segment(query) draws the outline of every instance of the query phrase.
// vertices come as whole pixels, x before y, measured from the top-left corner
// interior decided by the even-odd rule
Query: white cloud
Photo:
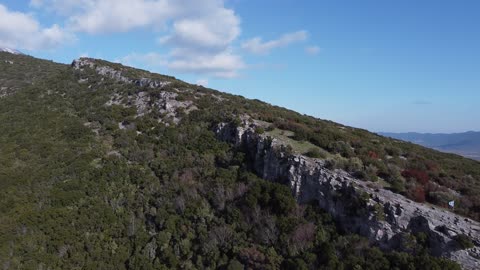
[[[308,32],[303,30],[299,31],[282,35],[280,38],[264,42],[261,37],[256,37],[247,41],[242,44],[242,48],[252,53],[257,54],[265,54],[269,53],[272,49],[287,46],[293,43],[304,41],[308,38]]]
[[[138,54],[129,55],[120,60],[127,64],[141,63],[152,67],[152,59],[173,70],[182,72],[210,74],[219,77],[234,77],[245,65],[241,57],[230,50],[241,31],[240,24],[240,19],[233,10],[224,7],[224,0],[83,0],[31,0],[31,6],[48,10],[65,16],[67,27],[77,32],[83,32],[91,34],[116,33],[126,32],[138,29],[151,30],[152,34],[161,36],[157,38],[160,45],[165,46],[171,50],[168,57],[159,57],[150,55]]]
[[[224,4],[225,0],[78,0],[31,0],[30,5],[35,8],[43,9],[65,17],[66,28],[76,32],[82,32],[90,34],[121,33],[139,30],[151,32],[154,39],[169,52],[161,55],[157,53],[134,53],[117,60],[128,65],[137,65],[156,68],[165,67],[173,71],[209,75],[217,77],[229,78],[238,76],[240,71],[246,67],[242,57],[232,49],[241,32],[241,20],[232,9],[226,8]],[[293,43],[304,41],[308,38],[307,30],[284,34],[276,40],[264,41],[259,37],[249,40],[242,44],[242,48],[256,54],[265,54],[276,48],[287,46]]]
[[[153,40],[163,47],[162,51],[167,50],[165,54],[153,53],[135,53],[122,57],[117,61],[127,65],[140,66],[151,68],[165,67],[173,71],[209,75],[217,77],[229,78],[238,76],[240,71],[247,67],[241,55],[232,49],[241,33],[241,20],[234,10],[227,8],[224,4],[226,0],[30,0],[30,6],[64,18],[64,29],[57,25],[47,28],[41,28],[37,22],[29,15],[21,14],[22,18],[26,21],[23,25],[30,27],[22,30],[14,29],[20,33],[17,37],[2,38],[2,27],[23,24],[19,23],[3,23],[5,16],[0,16],[0,41],[7,40],[14,44],[25,44],[23,48],[51,47],[60,44],[74,36],[66,33],[77,33],[81,32],[89,34],[124,33],[134,31],[150,31]],[[241,45],[243,49],[256,54],[265,54],[276,48],[288,46],[293,43],[304,41],[308,39],[308,32],[303,30],[285,34],[274,40],[264,41],[259,37],[248,40]],[[314,47],[305,49],[307,53],[317,54],[319,49]],[[15,33],[11,26],[6,33]]]
[[[33,50],[40,49],[49,49],[60,45],[70,41],[74,40],[74,36],[66,31],[56,24],[46,28],[42,27],[37,20],[30,15],[23,13],[8,10],[6,7],[0,4],[0,46],[21,49]]]
[[[167,63],[167,57],[163,55],[154,52],[150,52],[150,53],[143,54],[137,53],[132,53],[128,55],[121,58],[115,60],[115,62],[117,62],[121,63],[125,65],[134,66],[145,66],[149,68],[156,68],[165,66]]]
[[[168,23],[172,23],[174,30],[170,38],[174,40],[199,41],[211,45],[212,40],[216,43],[221,41],[228,42],[236,38],[239,33],[239,19],[232,10],[224,8],[223,0],[205,0],[201,1],[195,0],[31,0],[30,5],[36,8],[41,8],[61,14],[68,18],[68,25],[76,31],[94,34],[126,32],[137,28],[148,27],[155,30],[164,30]]]
[[[78,9],[71,9],[75,12],[69,19],[68,25],[76,31],[85,32],[92,34],[123,32],[142,27],[156,27],[163,24],[167,19],[171,18],[174,12],[166,1],[114,0],[104,0],[100,1],[90,1],[85,7]]]
[[[174,22],[172,34],[161,38],[159,40],[161,44],[169,44],[181,47],[190,47],[195,46],[196,49],[208,50],[217,49],[224,49],[230,45],[238,36],[240,33],[240,19],[236,16],[232,10],[221,8],[217,8],[205,17],[197,18],[181,19]]]
[[[310,55],[316,55],[320,53],[321,49],[320,47],[316,46],[309,46],[305,48],[305,52]]]
[[[208,79],[201,79],[197,80],[196,84],[199,85],[206,87],[207,87],[209,82]]]
[[[172,71],[188,73],[209,75],[220,78],[232,78],[237,77],[240,70],[246,67],[246,65],[241,57],[227,50],[212,54],[208,53],[199,54],[194,50],[192,51],[184,49],[175,49],[168,55],[163,55],[153,52],[143,54],[141,53],[133,53],[115,60],[116,62],[131,66],[141,66],[150,69],[166,68]]]
[[[212,54],[206,53],[198,54],[195,50],[191,51],[180,49],[172,51],[172,59],[167,64],[168,68],[175,71],[199,74],[207,74],[222,78],[233,78],[238,76],[238,71],[246,67],[246,66],[241,57],[228,50],[217,52]]]

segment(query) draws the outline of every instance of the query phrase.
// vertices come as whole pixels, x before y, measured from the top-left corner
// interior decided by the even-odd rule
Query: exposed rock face
[[[113,95],[110,100],[106,103],[107,106],[118,105],[126,107],[135,107],[137,111],[137,117],[140,117],[153,111],[155,111],[163,115],[162,119],[171,118],[176,125],[181,120],[178,115],[179,109],[184,109],[185,113],[188,113],[198,108],[194,106],[192,101],[180,101],[176,100],[179,94],[166,91],[161,91],[157,93],[150,93],[142,91],[132,95],[125,97],[117,93]]]
[[[93,59],[87,58],[81,58],[73,61],[71,66],[76,70],[82,70],[86,68],[94,69],[98,74],[124,83],[134,84],[140,87],[144,87],[147,86],[151,88],[163,88],[171,83],[167,81],[161,81],[149,79],[150,78],[133,79],[123,76],[121,71],[107,66],[100,66],[95,63]]]
[[[7,87],[0,87],[0,98],[7,96],[9,94],[8,90],[10,89]]]
[[[447,257],[460,263],[464,269],[480,269],[480,223],[464,218],[446,210],[411,201],[400,195],[384,189],[376,190],[368,187],[365,182],[354,178],[345,171],[337,170],[333,171],[326,168],[324,161],[288,153],[287,148],[276,140],[264,135],[260,135],[255,132],[255,123],[247,118],[243,118],[243,123],[239,128],[229,124],[220,124],[215,131],[219,139],[232,143],[236,146],[243,148],[251,161],[255,172],[264,179],[279,182],[290,186],[294,195],[299,203],[318,201],[319,205],[333,216],[346,230],[361,234],[385,249],[398,248],[400,240],[406,233],[423,233],[427,235],[430,242],[431,251],[432,255]],[[453,237],[458,234],[466,234],[475,242],[476,247],[468,250],[459,250]]]
[[[91,69],[100,75],[120,82],[133,85],[139,87],[138,92],[132,95],[125,96],[118,93],[114,93],[106,104],[107,106],[118,105],[126,107],[130,107],[134,106],[137,110],[137,118],[154,111],[164,116],[158,121],[167,122],[164,120],[171,119],[176,124],[180,123],[179,110],[183,109],[186,114],[198,108],[194,105],[192,101],[181,101],[177,100],[178,94],[170,91],[164,91],[165,86],[169,85],[172,82],[154,80],[147,78],[133,79],[123,76],[121,71],[108,66],[98,65],[93,59],[85,58],[81,58],[73,61],[72,66],[75,70],[84,71],[85,68]],[[143,91],[146,86],[159,91],[155,91],[151,93],[147,91]],[[80,79],[78,83],[86,83],[89,79]],[[122,123],[118,123],[120,128],[125,128]]]

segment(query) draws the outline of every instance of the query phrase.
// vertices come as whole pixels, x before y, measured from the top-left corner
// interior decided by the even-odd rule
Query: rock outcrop
[[[170,84],[172,82],[166,81],[153,80],[148,78],[132,79],[127,77],[123,75],[121,71],[108,66],[101,65],[97,65],[94,59],[87,58],[81,58],[73,61],[71,65],[75,70],[79,70],[83,71],[86,68],[94,69],[98,74],[112,79],[117,81],[136,85],[140,87],[145,87],[147,86],[151,88],[162,88]]]
[[[163,116],[161,120],[170,119],[177,125],[181,119],[179,115],[179,110],[183,110],[187,114],[192,111],[197,109],[193,102],[188,100],[184,101],[177,101],[178,94],[173,92],[163,91],[152,93],[141,91],[139,92],[125,97],[117,93],[111,96],[110,100],[105,104],[106,106],[119,105],[126,107],[135,107],[137,111],[137,118],[154,111],[159,113]]]
[[[414,202],[400,195],[387,190],[370,188],[365,181],[356,179],[343,170],[331,170],[326,167],[324,161],[290,153],[285,145],[273,138],[256,133],[256,123],[245,116],[240,126],[222,123],[215,130],[218,138],[245,150],[255,172],[264,179],[289,185],[299,204],[315,201],[328,212],[347,230],[364,236],[384,249],[401,249],[400,245],[402,237],[409,233],[423,233],[427,236],[432,255],[446,257],[458,262],[465,269],[480,269],[480,223],[460,216],[444,209]],[[454,238],[461,234],[467,235],[474,243],[476,247],[461,251]]]
[[[157,120],[168,125],[170,119],[174,124],[178,124],[181,120],[180,111],[187,114],[198,108],[192,102],[188,100],[183,101],[177,100],[179,94],[169,90],[164,89],[172,82],[155,80],[148,78],[133,79],[123,75],[122,70],[117,69],[107,66],[98,64],[94,59],[86,58],[80,58],[72,62],[72,67],[76,70],[83,72],[87,69],[93,70],[102,77],[109,78],[122,83],[131,84],[139,88],[136,93],[129,95],[118,93],[113,93],[109,100],[105,105],[107,106],[118,105],[126,107],[135,107],[137,111],[137,118],[153,112],[158,113],[163,116]],[[88,78],[81,78],[78,83],[88,83]],[[144,90],[145,86],[154,90],[151,92]],[[122,123],[118,123],[121,129],[125,128]]]

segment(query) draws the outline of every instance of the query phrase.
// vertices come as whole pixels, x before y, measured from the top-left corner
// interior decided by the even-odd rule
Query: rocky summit
[[[180,81],[175,78],[92,58],[80,58],[66,65],[9,52],[0,52],[0,266],[6,269],[480,269],[480,162],[374,134],[367,131],[304,115],[256,100],[252,100]]]

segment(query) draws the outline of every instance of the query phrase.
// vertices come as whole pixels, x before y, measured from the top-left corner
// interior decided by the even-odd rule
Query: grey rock
[[[72,67],[76,70],[82,70],[87,67],[88,68],[93,68],[95,67],[95,63],[87,58],[79,58],[81,59],[77,59],[72,62]]]
[[[480,269],[480,260],[477,255],[480,242],[480,223],[466,219],[444,209],[430,207],[424,204],[413,202],[399,194],[383,189],[373,189],[367,186],[365,182],[353,177],[343,170],[331,170],[325,167],[325,161],[289,153],[280,142],[263,134],[256,134],[255,121],[246,116],[242,116],[241,125],[237,127],[230,124],[222,123],[214,130],[218,138],[243,149],[253,162],[253,170],[264,179],[288,185],[299,203],[318,202],[319,206],[331,214],[346,230],[365,236],[372,242],[384,249],[391,249],[398,246],[398,238],[407,233],[416,233],[421,232],[428,235],[431,242],[433,255],[446,257],[456,261],[465,269]],[[474,249],[460,251],[456,249],[452,237],[461,233],[468,234],[476,245]],[[447,233],[436,230],[439,226],[445,226]],[[368,198],[367,194],[375,194]],[[377,213],[378,209],[384,213]]]
[[[93,69],[100,75],[110,78],[117,81],[135,85],[141,87],[145,87],[147,86],[151,88],[163,88],[172,83],[168,81],[161,81],[149,79],[150,78],[133,79],[123,76],[121,71],[108,66],[98,66],[93,59],[87,58],[81,58],[73,61],[71,66],[76,70],[82,71],[86,68]]]
[[[167,119],[171,119],[176,125],[182,120],[179,116],[179,109],[183,109],[186,114],[198,109],[191,101],[177,101],[178,94],[171,91],[163,91],[152,93],[139,90],[136,94],[126,97],[118,93],[114,93],[105,105],[107,106],[118,105],[126,107],[130,107],[135,106],[137,110],[137,117],[140,117],[155,110],[165,116],[158,120],[167,124]],[[148,78],[133,79],[123,76],[121,71],[108,66],[98,66],[94,59],[86,58],[81,58],[73,61],[72,66],[75,70],[83,71],[87,68],[92,69],[98,74],[116,81],[134,85],[140,88],[148,87],[155,89],[163,89],[172,82],[166,81],[153,80]],[[88,79],[81,78],[78,83],[87,83]],[[178,92],[178,89],[173,90]]]
[[[8,87],[0,87],[0,98],[2,98],[8,96],[10,94],[9,89]]]
[[[156,242],[154,237],[149,243],[145,246],[144,251],[143,251],[147,258],[148,257],[152,262],[156,257],[156,252],[158,247]]]
[[[179,116],[179,110],[183,108],[186,114],[191,113],[190,112],[198,109],[193,103],[192,101],[177,101],[178,94],[173,92],[166,91],[162,91],[154,93],[150,93],[142,91],[135,94],[125,97],[118,93],[112,95],[105,105],[107,106],[118,105],[126,107],[135,107],[137,111],[137,118],[154,111],[164,115],[160,121],[164,122],[167,118],[171,118],[176,125],[182,120]]]

